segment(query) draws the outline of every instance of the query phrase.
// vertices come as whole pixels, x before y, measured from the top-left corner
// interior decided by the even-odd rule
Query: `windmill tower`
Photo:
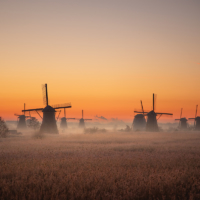
[[[84,119],[83,116],[83,109],[82,111],[82,117],[79,121],[79,127],[84,128],[85,126],[85,120],[93,120],[91,119]]]
[[[179,124],[179,128],[182,129],[187,129],[188,126],[187,121],[189,121],[185,118],[186,117],[182,118],[182,112],[183,108],[181,108],[181,110],[180,119],[175,119],[176,121],[180,121]]]
[[[17,125],[17,129],[26,129],[27,128],[26,123],[26,118],[30,117],[29,116],[25,116],[25,110],[23,115],[13,114],[18,117],[19,120]],[[24,111],[25,109],[25,102],[24,104]]]
[[[56,109],[67,108],[71,108],[71,104],[65,104],[53,106],[50,106],[48,100],[48,95],[47,84],[45,84],[43,88],[43,99],[46,106],[45,108],[39,108],[33,109],[23,110],[23,112],[26,111],[36,111],[42,119],[42,123],[40,128],[40,132],[43,133],[58,133],[58,131],[55,116]],[[43,119],[38,112],[38,111],[42,111],[43,113]]]
[[[147,117],[146,130],[147,131],[156,131],[160,130],[158,128],[157,120],[163,115],[174,115],[170,113],[161,113],[155,112],[155,108],[154,97],[154,93],[153,95],[153,110],[149,112],[143,112],[133,111],[136,113],[144,113],[142,114],[146,113]],[[160,115],[158,119],[156,118],[158,114],[159,115]]]
[[[66,118],[66,114],[65,109],[64,107],[64,117],[61,118],[61,122],[60,127],[63,129],[67,128],[67,120],[72,119],[76,119],[74,118]]]
[[[189,118],[189,120],[193,119],[194,121],[194,130],[198,130],[199,132],[200,128],[200,117],[198,116],[197,115],[198,105],[196,105],[196,107],[195,118]]]
[[[142,101],[140,101],[141,103],[142,113],[144,114],[139,114],[135,115],[132,126],[133,126],[133,129],[137,130],[141,130],[145,128],[146,124],[145,116],[143,106]]]

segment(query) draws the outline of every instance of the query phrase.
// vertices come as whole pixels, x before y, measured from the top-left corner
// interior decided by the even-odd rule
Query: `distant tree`
[[[31,117],[31,119],[28,119],[27,122],[27,126],[35,130],[39,129],[40,125],[39,121],[34,117]]]
[[[4,120],[1,119],[1,116],[0,119],[0,137],[6,137],[8,133],[8,129],[4,121]]]

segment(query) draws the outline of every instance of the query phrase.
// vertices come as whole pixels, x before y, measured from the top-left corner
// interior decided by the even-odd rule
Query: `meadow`
[[[158,133],[136,132],[110,132],[91,134],[78,133],[64,133],[57,135],[44,135],[40,137],[31,133],[24,133],[20,135],[10,135],[6,138],[0,138],[0,199],[10,200],[15,199],[89,199],[180,199],[200,199],[200,132],[164,132]]]

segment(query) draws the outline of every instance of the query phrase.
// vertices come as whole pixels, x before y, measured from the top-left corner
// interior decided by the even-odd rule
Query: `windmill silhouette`
[[[26,111],[36,111],[38,114],[42,119],[42,123],[40,128],[40,132],[43,133],[58,133],[58,131],[56,123],[55,115],[56,109],[67,108],[71,108],[71,104],[70,103],[66,104],[57,105],[53,106],[50,106],[48,100],[48,94],[47,85],[46,83],[43,87],[43,99],[46,106],[45,108],[36,108],[34,109],[22,110],[23,112]],[[43,118],[38,112],[38,111],[42,111],[43,113]]]
[[[79,127],[84,128],[85,126],[85,120],[93,120],[91,119],[84,119],[83,116],[83,109],[82,111],[82,117],[79,121]]]
[[[193,119],[194,121],[194,130],[200,130],[200,118],[198,115],[197,117],[198,105],[196,105],[196,107],[195,118],[189,118],[189,120]]]
[[[139,102],[141,102],[142,114],[139,114],[135,115],[132,126],[133,126],[133,129],[137,130],[141,130],[145,128],[146,124],[145,116],[143,107],[142,100]]]
[[[153,110],[149,112],[143,112],[133,111],[136,113],[143,113],[143,115],[146,114],[147,116],[146,131],[156,131],[160,130],[158,128],[157,120],[163,115],[174,115],[170,113],[161,113],[155,112],[154,93],[153,95]],[[157,115],[160,115],[158,119],[156,119]]]
[[[179,124],[179,128],[182,129],[187,129],[188,126],[187,121],[189,121],[185,118],[186,117],[182,118],[182,114],[183,108],[181,108],[181,110],[180,119],[175,119],[176,121],[180,121]]]
[[[17,125],[17,129],[26,129],[27,127],[26,122],[26,118],[30,117],[29,116],[25,116],[25,110],[23,115],[13,114],[18,117],[19,120]],[[25,109],[25,102],[24,104],[24,111]]]
[[[61,127],[63,129],[67,128],[67,120],[72,119],[76,119],[74,118],[66,118],[66,114],[65,109],[64,107],[64,117],[61,118],[60,128]]]

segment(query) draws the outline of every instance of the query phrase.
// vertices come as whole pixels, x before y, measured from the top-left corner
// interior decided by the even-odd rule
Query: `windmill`
[[[79,121],[79,127],[85,127],[85,120],[93,120],[91,119],[84,119],[83,116],[83,109],[82,112],[82,117]]]
[[[197,115],[198,105],[196,105],[196,107],[195,118],[189,118],[189,120],[192,119],[194,119],[194,129],[196,130],[200,130],[200,117],[198,116]]]
[[[17,125],[17,129],[26,129],[27,128],[26,123],[26,118],[30,117],[29,116],[25,116],[25,112],[26,111],[22,111],[24,112],[24,114],[20,115],[16,114],[13,114],[18,117],[19,120]],[[25,102],[24,104],[24,110],[25,110]]]
[[[143,106],[142,101],[139,102],[141,102],[142,114],[139,114],[135,115],[133,122],[133,124],[132,125],[135,130],[140,130],[145,128],[146,124],[145,116]]]
[[[143,115],[146,114],[147,116],[146,131],[156,131],[160,130],[158,128],[157,120],[163,115],[174,115],[170,113],[160,113],[153,111],[155,110],[154,97],[154,93],[153,95],[153,110],[149,112],[146,112],[142,111],[144,112],[133,111],[136,113],[143,113]],[[156,119],[157,115],[160,115],[158,119]]]
[[[74,118],[66,118],[66,114],[65,109],[64,107],[64,117],[61,118],[61,122],[60,127],[63,129],[67,128],[67,120],[72,119],[76,119]]]
[[[180,129],[187,129],[187,121],[189,121],[185,118],[186,117],[182,118],[182,112],[183,108],[181,108],[181,110],[180,119],[175,119],[177,122],[179,120],[180,121],[179,126]]]
[[[48,94],[47,85],[46,83],[43,87],[43,99],[46,106],[45,108],[36,108],[34,109],[22,110],[23,112],[26,111],[36,111],[38,114],[42,119],[42,123],[40,128],[40,132],[43,133],[58,133],[58,131],[56,123],[55,115],[56,109],[67,108],[71,108],[71,104],[70,103],[66,104],[51,106],[49,105],[48,98]],[[43,118],[38,112],[38,111],[42,111],[43,113]]]

